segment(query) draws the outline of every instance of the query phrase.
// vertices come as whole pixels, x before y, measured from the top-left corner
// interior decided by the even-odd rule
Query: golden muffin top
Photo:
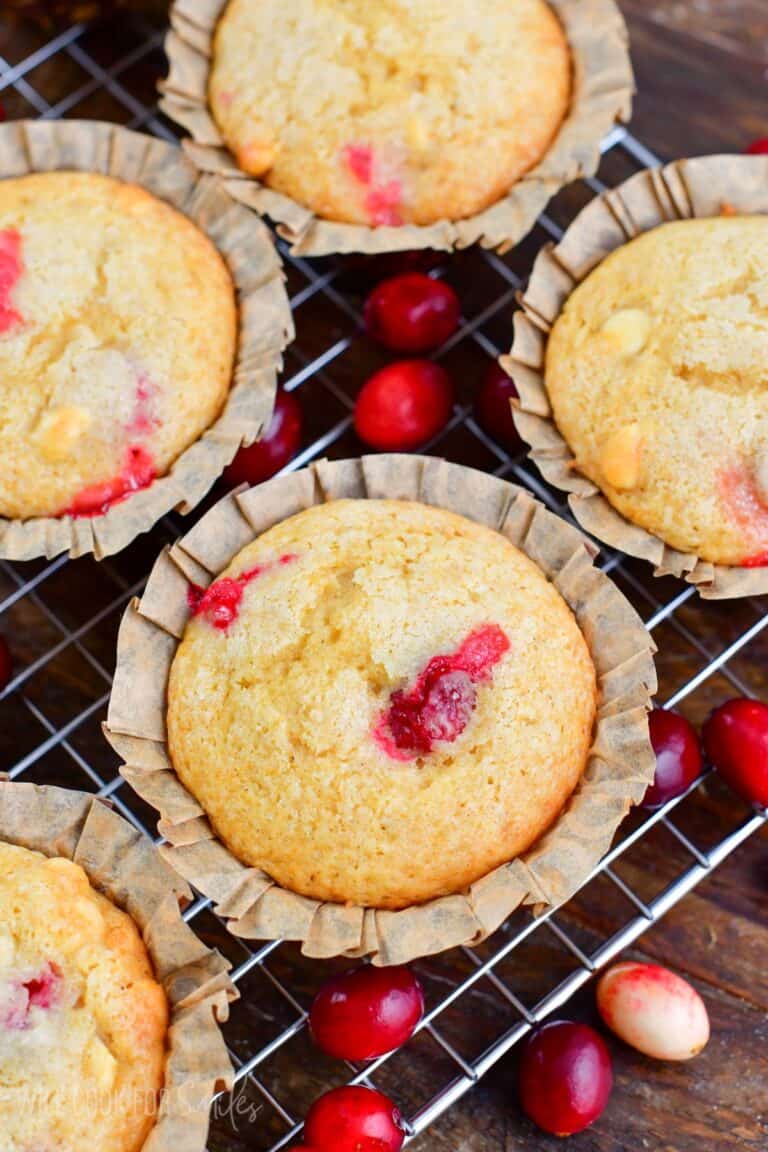
[[[595,671],[584,639],[569,608],[539,569],[502,534],[439,508],[395,500],[341,500],[311,508],[271,528],[241,552],[208,590],[190,589],[191,618],[173,661],[169,685],[168,736],[173,763],[181,779],[206,810],[216,831],[239,859],[263,869],[283,886],[317,899],[394,908],[459,890],[529,846],[559,813],[584,769],[595,715]]]
[[[155,979],[147,952],[132,919],[92,888],[83,869],[65,858],[51,858],[0,842],[0,1127],[3,1148],[71,1152],[97,1147],[102,1152],[138,1152],[153,1125],[164,1077],[168,1008],[164,992]]]
[[[98,514],[166,472],[177,457],[214,421],[225,402],[232,376],[237,322],[234,288],[227,268],[211,241],[189,219],[142,188],[92,173],[54,172],[0,181],[0,516],[14,518],[68,514],[87,517]]]
[[[545,380],[557,425],[575,455],[577,468],[597,484],[617,511],[678,549],[724,565],[757,565],[768,561],[768,217],[725,217],[671,222],[641,235],[610,255],[572,293],[554,327],[547,348]]]
[[[216,32],[210,83],[210,103],[215,120],[242,168],[327,219],[372,225],[424,224],[467,217],[501,198],[547,151],[567,113],[571,95],[571,59],[563,28],[545,0],[457,0],[448,7],[440,0],[230,0]]]

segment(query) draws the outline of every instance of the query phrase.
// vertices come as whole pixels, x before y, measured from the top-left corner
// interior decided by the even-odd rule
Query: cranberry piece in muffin
[[[21,250],[22,242],[20,233],[15,229],[0,230],[0,335],[22,323],[22,317],[12,302],[14,290],[22,274],[23,266]]]
[[[419,676],[412,688],[393,692],[388,710],[379,718],[373,736],[387,754],[397,759],[408,759],[431,752],[437,742],[454,742],[465,729],[476,706],[477,696],[475,685],[491,678],[494,667],[510,647],[509,639],[497,624],[483,625],[471,633],[454,653],[434,657]]]
[[[297,557],[292,554],[284,554],[274,563],[267,563],[253,567],[235,577],[223,577],[215,581],[206,590],[194,584],[188,590],[188,601],[193,616],[203,616],[216,628],[221,631],[227,631],[229,627],[237,618],[245,589],[250,583],[277,566],[282,566],[292,563]]]

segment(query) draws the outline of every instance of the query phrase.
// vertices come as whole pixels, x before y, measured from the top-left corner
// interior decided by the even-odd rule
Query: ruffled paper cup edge
[[[123,761],[122,774],[143,799],[160,812],[159,827],[168,842],[162,853],[191,884],[214,902],[233,935],[249,939],[301,940],[303,953],[316,957],[372,955],[375,965],[397,964],[463,944],[477,945],[523,903],[547,909],[564,902],[584,883],[609,847],[615,831],[631,805],[640,801],[655,772],[655,758],[648,735],[647,715],[656,686],[652,639],[629,602],[593,563],[594,551],[579,531],[545,509],[527,491],[492,476],[434,458],[391,455],[316,464],[223,499],[189,533],[158,557],[143,597],[129,605],[120,628],[116,675],[104,734]],[[584,776],[559,819],[531,850],[479,879],[467,891],[396,911],[321,903],[282,888],[260,870],[243,865],[216,837],[203,811],[175,774],[166,743],[167,684],[171,663],[189,617],[188,588],[190,581],[207,586],[241,549],[274,524],[314,504],[339,498],[386,498],[415,499],[453,511],[501,531],[539,565],[571,607],[587,640],[596,668],[600,697],[594,739]]]
[[[694,554],[680,552],[618,512],[593,482],[576,470],[573,453],[555,423],[546,388],[545,367],[548,336],[573,290],[611,253],[637,236],[669,221],[694,218],[709,218],[726,213],[768,213],[768,157],[720,155],[674,161],[664,166],[639,173],[593,200],[575,219],[557,245],[549,245],[540,252],[514,320],[514,338],[510,353],[499,361],[515,383],[520,399],[512,405],[516,428],[531,450],[529,454],[546,480],[568,494],[569,506],[583,530],[613,549],[652,563],[655,577],[674,576],[692,584],[704,599],[723,599],[768,594],[768,568],[743,568],[717,565]]]
[[[65,857],[81,865],[96,889],[129,914],[140,930],[158,980],[167,995],[170,1013],[165,1081],[155,1124],[143,1146],[143,1152],[205,1152],[211,1105],[216,1094],[234,1087],[233,1069],[220,1028],[238,994],[228,974],[231,965],[220,954],[204,945],[182,918],[181,910],[192,898],[187,884],[162,858],[153,843],[94,795],[52,786],[43,786],[0,779],[0,840],[48,855]]]
[[[95,517],[37,517],[26,519],[0,519],[0,557],[12,560],[53,557],[66,551],[73,558],[92,552],[98,560],[121,550],[175,508],[187,512],[198,504],[242,445],[254,442],[267,424],[272,412],[283,351],[293,336],[293,323],[283,280],[282,266],[268,229],[231,198],[218,178],[202,176],[175,145],[115,125],[93,121],[19,121],[0,125],[0,179],[61,169],[95,172],[140,185],[187,216],[207,234],[227,263],[236,290],[239,316],[238,348],[233,370],[233,383],[223,410],[214,423],[179,456],[166,474]]]
[[[208,107],[208,79],[215,28],[228,0],[176,0],[171,9],[171,29],[165,44],[171,70],[161,85],[161,107],[167,116],[191,134],[183,148],[201,170],[220,175],[233,197],[275,222],[294,255],[311,256],[357,252],[373,254],[420,248],[447,250],[464,248],[475,243],[503,254],[525,237],[550,199],[569,182],[596,173],[600,158],[602,141],[618,124],[627,122],[631,115],[634,82],[626,26],[615,0],[550,0],[565,29],[573,57],[574,95],[570,112],[541,162],[515,184],[507,195],[479,213],[459,221],[440,221],[426,226],[372,227],[323,220],[292,198],[276,192],[241,170],[220,132]]]

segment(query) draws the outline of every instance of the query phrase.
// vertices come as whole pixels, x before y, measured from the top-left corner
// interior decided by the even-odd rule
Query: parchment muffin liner
[[[548,336],[573,290],[611,253],[635,237],[668,221],[723,214],[768,213],[768,157],[721,155],[676,161],[660,168],[643,171],[592,201],[575,219],[557,246],[549,245],[539,252],[528,286],[514,319],[514,341],[509,355],[501,358],[502,365],[515,382],[520,397],[513,409],[516,428],[531,448],[530,455],[547,481],[566,492],[575,518],[588,533],[615,549],[654,564],[656,576],[674,575],[693,584],[704,598],[734,598],[768,593],[768,568],[741,568],[714,564],[691,553],[678,551],[616,510],[593,482],[576,470],[573,452],[557,427],[546,389],[545,367]]]
[[[272,190],[239,168],[208,107],[208,83],[215,30],[228,0],[175,0],[170,12],[171,28],[165,45],[170,64],[168,79],[161,83],[163,111],[192,135],[182,146],[201,170],[221,176],[234,197],[277,223],[280,235],[291,243],[292,254],[313,256],[354,252],[374,253],[423,248],[449,250],[477,243],[504,253],[527,234],[545,205],[561,187],[582,176],[594,175],[599,163],[601,139],[618,123],[630,120],[634,82],[625,23],[614,0],[548,0],[565,28],[572,54],[574,91],[570,112],[541,162],[517,182],[507,195],[483,211],[460,221],[443,220],[427,226],[371,227],[324,220],[296,200]]]
[[[228,265],[237,292],[239,331],[232,386],[224,407],[216,421],[176,459],[169,472],[96,517],[37,517],[24,520],[0,518],[0,557],[19,561],[68,551],[73,558],[92,552],[99,559],[119,551],[173,508],[189,512],[203,497],[242,444],[255,442],[271,416],[283,350],[294,334],[291,313],[283,282],[282,266],[267,228],[253,220],[252,215],[230,198],[220,180],[202,176],[175,146],[112,124],[89,121],[18,121],[0,125],[0,179],[61,169],[95,172],[139,185],[184,213],[209,236]]]
[[[156,978],[167,994],[170,1016],[165,1081],[155,1124],[141,1152],[205,1152],[212,1099],[218,1092],[231,1090],[234,1082],[232,1067],[219,1025],[228,1018],[229,1004],[239,996],[228,975],[230,964],[217,952],[206,947],[183,920],[180,908],[192,900],[188,885],[164,862],[150,841],[95,796],[66,789],[0,780],[0,840],[48,855],[68,858],[82,867],[95,888],[130,915],[139,928],[154,967]]]
[[[395,964],[462,944],[478,944],[523,903],[546,908],[563,903],[582,884],[607,849],[629,807],[641,799],[655,769],[646,716],[656,684],[652,640],[636,613],[610,580],[593,565],[594,551],[579,531],[546,510],[526,490],[472,469],[428,457],[385,455],[316,464],[249,490],[228,495],[176,544],[160,553],[143,596],[129,605],[120,627],[117,667],[104,734],[125,763],[121,773],[139,795],[161,812],[159,828],[169,843],[160,850],[175,869],[214,903],[235,937],[302,940],[304,954],[316,957],[372,955],[374,964]],[[280,887],[261,870],[244,865],[217,839],[204,811],[175,774],[166,741],[167,683],[171,664],[189,617],[189,581],[208,586],[242,548],[276,523],[313,505],[339,498],[385,498],[413,499],[451,510],[500,531],[539,565],[574,611],[596,665],[600,696],[594,740],[585,774],[559,820],[530,851],[490,872],[464,892],[395,911],[317,902]]]

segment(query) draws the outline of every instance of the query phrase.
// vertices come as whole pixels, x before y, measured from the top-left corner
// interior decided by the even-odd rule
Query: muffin
[[[546,0],[516,0],[500,5],[491,0],[460,0],[449,11],[439,2],[370,4],[360,0],[230,0],[219,23],[213,46],[209,87],[210,107],[217,126],[241,169],[325,219],[373,226],[424,225],[469,217],[502,198],[546,153],[570,109],[572,90],[571,56],[564,30]]]
[[[530,846],[557,818],[582,775],[591,744],[597,697],[595,672],[586,642],[568,606],[540,569],[500,533],[443,509],[403,500],[352,500],[322,503],[275,525],[242,550],[209,588],[189,588],[190,618],[173,660],[168,689],[168,746],[176,773],[206,812],[218,836],[241,862],[265,870],[279,885],[313,899],[393,910],[459,891]]]
[[[611,505],[627,519],[654,534],[671,547],[719,565],[756,567],[768,564],[768,391],[765,386],[765,365],[768,360],[768,216],[725,216],[665,223],[613,251],[570,295],[551,333],[546,352],[545,383],[556,423],[575,458],[575,467],[597,485]]]
[[[164,992],[155,979],[148,955],[132,920],[92,888],[84,871],[67,858],[48,858],[21,847],[0,843],[0,1128],[3,1148],[52,1152],[79,1152],[84,1148],[97,1148],[102,1152],[133,1152],[141,1148],[155,1121],[159,1094],[163,1086],[169,1011]]]
[[[166,473],[180,454],[216,420],[227,398],[232,376],[237,334],[236,296],[228,268],[208,237],[185,216],[139,186],[91,173],[56,171],[0,181],[0,516],[13,519],[47,516],[96,517]]]

